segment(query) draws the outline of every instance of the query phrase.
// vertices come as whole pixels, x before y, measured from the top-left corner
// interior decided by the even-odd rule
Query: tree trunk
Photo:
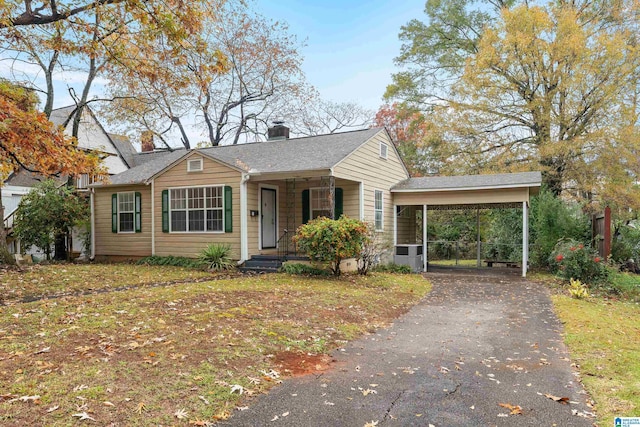
[[[2,202],[2,185],[0,185],[0,220],[2,220],[2,224],[0,226],[0,264],[14,264],[14,259],[9,252],[7,242],[7,231],[5,228],[4,219],[5,211],[4,206]]]
[[[66,237],[64,233],[57,233],[55,237],[55,246],[54,259],[62,261],[67,260],[67,250],[65,238]]]

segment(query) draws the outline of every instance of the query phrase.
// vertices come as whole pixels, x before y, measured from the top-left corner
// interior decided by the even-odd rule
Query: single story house
[[[231,246],[233,257],[242,263],[257,255],[274,253],[290,246],[290,240],[298,226],[318,216],[338,217],[342,214],[372,222],[376,231],[386,234],[390,241],[398,242],[398,236],[410,236],[415,223],[399,219],[400,205],[410,205],[414,212],[434,203],[468,204],[505,203],[527,207],[530,192],[540,186],[540,173],[503,174],[493,181],[459,187],[430,187],[434,182],[411,178],[387,131],[381,128],[289,139],[287,127],[280,125],[270,129],[270,140],[263,142],[167,152],[148,153],[145,162],[112,177],[109,184],[91,185],[92,237],[92,255],[100,259],[135,258],[153,255],[163,256],[174,255],[194,257],[207,245],[214,242],[227,243]],[[453,191],[457,192],[458,198],[445,196]],[[485,192],[493,192],[495,197],[486,196]]]

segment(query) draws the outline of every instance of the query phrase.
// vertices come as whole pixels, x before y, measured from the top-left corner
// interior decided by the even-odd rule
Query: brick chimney
[[[143,131],[141,135],[141,151],[144,152],[151,152],[155,150],[154,141],[154,136],[152,131]]]
[[[289,128],[285,126],[283,121],[274,121],[273,126],[268,129],[268,141],[276,140],[289,139]]]

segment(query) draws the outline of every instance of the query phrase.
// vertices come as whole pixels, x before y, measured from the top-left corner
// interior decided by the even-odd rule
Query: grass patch
[[[428,261],[430,265],[443,266],[454,266],[459,265],[457,266],[476,267],[477,265],[477,259],[460,259],[456,261],[455,259],[439,260],[433,260],[429,259]]]
[[[211,277],[210,273],[189,268],[178,268],[174,267],[125,264],[73,264],[64,263],[60,264],[35,265],[17,269],[10,269],[2,272],[0,279],[0,293],[5,301],[40,298],[44,296],[53,296],[61,294],[84,292],[101,289],[106,289],[169,282],[179,280],[191,280],[201,278]]]
[[[632,301],[636,302],[640,302],[640,275],[617,272],[612,274],[610,281],[610,287],[612,292]]]
[[[184,410],[189,421],[214,421],[226,418],[247,395],[262,393],[277,382],[269,374],[272,369],[286,376],[275,355],[302,352],[326,353],[363,333],[386,325],[413,305],[429,291],[430,285],[420,276],[376,273],[370,276],[346,276],[342,278],[315,278],[278,274],[230,278],[204,282],[182,283],[164,287],[142,287],[121,291],[37,301],[0,307],[0,382],[3,386],[0,407],[2,420],[15,425],[64,426],[77,423],[74,413],[86,412],[100,425],[171,425],[188,422],[175,418],[176,411]],[[120,285],[125,277],[132,280],[145,273],[131,274],[144,266],[96,266],[66,265],[66,278],[78,278],[83,282],[61,281],[60,287],[81,289],[91,286],[104,286],[103,281],[118,275]],[[60,266],[41,266],[37,271],[12,272],[10,280],[2,278],[7,287],[28,282],[40,276],[54,278],[53,270],[60,271]],[[188,279],[197,271],[154,267],[142,283],[161,274],[162,281]],[[92,285],[84,270],[97,267]],[[234,385],[242,386],[243,394],[230,393]],[[35,400],[13,400],[25,396],[40,396]]]
[[[572,359],[578,363],[584,385],[596,403],[599,424],[603,426],[612,425],[615,416],[640,416],[640,321],[640,306],[631,302],[615,301],[593,298],[589,300],[576,300],[564,295],[552,295],[556,311],[565,328],[565,342],[571,351]]]

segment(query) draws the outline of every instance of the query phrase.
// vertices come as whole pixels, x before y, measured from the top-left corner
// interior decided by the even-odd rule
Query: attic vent
[[[384,159],[387,159],[388,153],[388,145],[384,143],[381,142],[380,144],[379,151],[379,156]]]
[[[193,159],[189,159],[187,162],[187,172],[199,172],[203,170],[203,159],[201,158],[197,158]]]

